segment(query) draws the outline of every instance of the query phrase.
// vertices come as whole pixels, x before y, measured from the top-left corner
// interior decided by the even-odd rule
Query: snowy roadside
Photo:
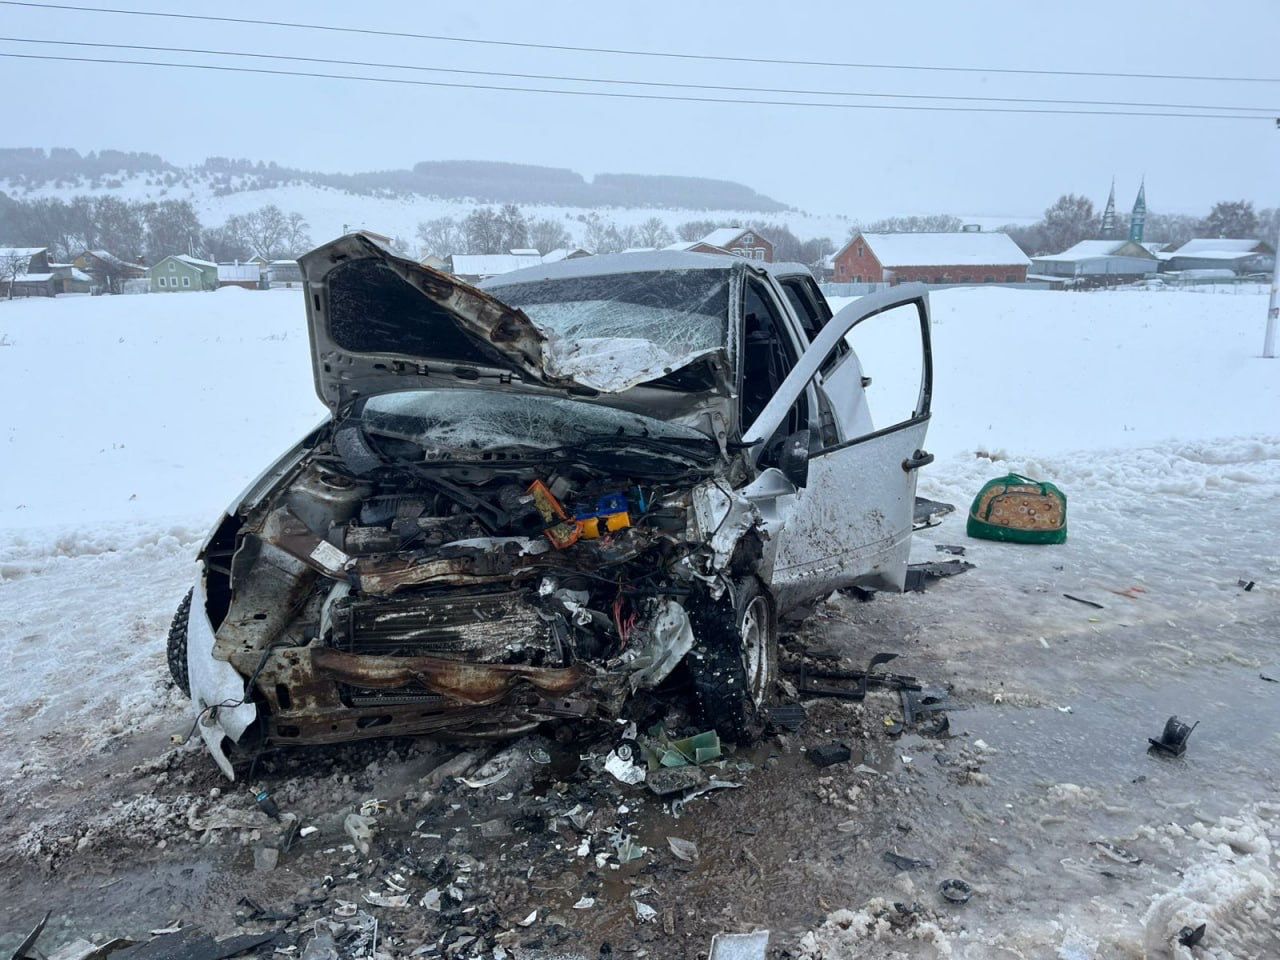
[[[1164,293],[1082,295],[983,289],[935,294],[937,386],[928,446],[940,456],[921,476],[920,494],[965,507],[983,481],[1013,470],[1054,480],[1069,493],[1071,537],[1063,548],[1020,548],[965,540],[962,515],[917,538],[917,559],[936,559],[935,544],[963,544],[977,568],[924,594],[831,605],[811,629],[859,659],[884,648],[899,651],[906,671],[949,682],[969,709],[952,715],[959,737],[947,747],[868,736],[868,749],[881,750],[884,774],[840,773],[863,797],[836,816],[909,824],[910,845],[979,885],[968,911],[900,923],[892,901],[933,898],[932,876],[893,876],[880,862],[881,836],[851,837],[847,867],[828,850],[781,854],[771,869],[800,874],[794,896],[808,897],[817,882],[832,915],[807,938],[789,930],[785,945],[813,957],[1190,957],[1169,943],[1181,924],[1198,915],[1212,922],[1218,960],[1254,958],[1280,946],[1263,913],[1274,916],[1280,880],[1280,815],[1268,802],[1280,777],[1280,741],[1274,733],[1275,686],[1257,679],[1280,663],[1280,370],[1254,356],[1263,298]],[[0,784],[22,815],[6,824],[36,850],[77,828],[90,855],[113,857],[116,844],[155,845],[147,817],[162,817],[148,782],[113,786],[71,808],[81,776],[163,755],[169,733],[186,731],[186,704],[166,679],[163,638],[208,523],[245,482],[318,419],[297,293],[227,293],[0,304],[0,398],[7,463],[0,493],[0,729],[20,732],[0,747]],[[1144,742],[1173,711],[1204,721],[1185,766],[1161,767],[1143,756]],[[957,787],[944,760],[981,740],[981,779]],[[1144,865],[1119,870],[1088,845],[1099,837],[1140,851]],[[1101,611],[1062,598],[1064,591],[1103,604]],[[892,378],[892,356],[867,372]]]

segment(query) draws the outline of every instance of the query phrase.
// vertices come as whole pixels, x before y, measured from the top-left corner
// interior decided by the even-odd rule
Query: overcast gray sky
[[[1144,172],[1151,210],[1201,214],[1215,199],[1248,198],[1265,207],[1280,204],[1280,133],[1270,121],[960,114],[613,100],[156,69],[152,67],[0,60],[0,86],[9,92],[2,144],[146,150],[184,164],[212,155],[240,156],[332,172],[406,167],[423,158],[509,160],[569,167],[582,173],[627,172],[715,176],[737,180],[803,209],[870,218],[896,213],[944,212],[1007,217],[1036,215],[1063,191],[1084,192],[1101,205],[1113,173],[1126,209]],[[1279,76],[1280,2],[1242,0],[1227,7],[1198,3],[1133,4],[1079,0],[1057,5],[1025,3],[704,3],[657,0],[626,5],[530,0],[514,3],[299,2],[115,0],[115,6],[576,45],[798,59],[1187,74]],[[3,36],[192,47],[611,78],[875,92],[1132,100],[1280,108],[1280,83],[1198,82],[959,74],[697,62],[490,47],[432,41],[0,6]],[[49,49],[4,41],[0,51],[164,59],[165,55]]]

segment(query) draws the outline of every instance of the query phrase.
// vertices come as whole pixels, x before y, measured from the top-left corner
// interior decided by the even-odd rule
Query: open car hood
[[[317,395],[333,411],[360,397],[398,390],[444,386],[464,381],[522,382],[561,388],[574,387],[572,379],[552,377],[545,372],[543,350],[547,339],[522,312],[451,276],[396,255],[360,233],[347,235],[305,254],[299,261],[305,281],[306,306]]]
[[[318,396],[333,412],[362,397],[401,390],[450,387],[499,388],[588,395],[620,394],[696,361],[712,350],[669,359],[656,353],[651,343],[610,337],[564,342],[540,327],[521,310],[447,274],[396,255],[366,235],[355,232],[320,247],[301,257],[315,383]]]

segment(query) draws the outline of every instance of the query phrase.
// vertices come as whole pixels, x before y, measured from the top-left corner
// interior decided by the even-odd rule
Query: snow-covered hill
[[[131,201],[189,200],[205,226],[214,227],[224,222],[228,216],[246,213],[272,203],[287,212],[299,211],[308,221],[312,238],[318,243],[359,227],[413,242],[418,223],[440,217],[463,218],[482,202],[418,195],[369,195],[303,182],[257,189],[252,178],[238,177],[229,178],[189,171],[175,177],[162,174],[121,175],[96,179],[66,179],[33,187],[0,179],[0,191],[20,201],[53,196],[67,201],[76,195],[99,196],[108,195]],[[855,224],[855,217],[838,212],[813,213],[795,210],[766,213],[745,210],[635,207],[594,208],[540,204],[519,204],[527,218],[551,218],[563,223],[578,244],[584,242],[582,218],[593,212],[623,228],[657,216],[674,232],[678,225],[693,220],[743,224],[759,221],[784,224],[802,240],[827,236],[839,247]],[[960,215],[962,220],[993,230],[1012,221],[1007,216]]]
[[[206,226],[217,226],[233,214],[243,214],[271,203],[288,212],[299,211],[309,222],[313,239],[320,242],[359,227],[412,241],[418,223],[443,216],[461,219],[482,202],[416,195],[382,196],[362,194],[306,183],[225,192],[224,180],[193,173],[166,184],[164,175],[145,174],[96,180],[69,180],[32,187],[0,179],[0,190],[19,200],[52,197],[68,200],[77,195],[99,196],[108,195],[131,201],[189,200]],[[656,215],[672,229],[692,219],[743,223],[760,220],[785,224],[802,239],[825,236],[839,242],[848,235],[853,220],[838,214],[817,215],[795,210],[768,214],[756,211],[634,207],[593,208],[521,203],[521,210],[530,218],[551,218],[562,222],[579,243],[583,241],[581,218],[593,211],[622,227],[638,224]]]

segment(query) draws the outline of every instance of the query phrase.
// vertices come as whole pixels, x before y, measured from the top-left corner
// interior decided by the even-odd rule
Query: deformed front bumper
[[[207,612],[205,577],[202,563],[201,573],[194,588],[187,629],[187,655],[189,683],[192,701],[197,714],[196,727],[218,766],[228,778],[234,779],[233,769],[224,749],[224,739],[237,742],[257,717],[257,709],[246,689],[246,680],[231,664],[213,657],[214,631]]]

